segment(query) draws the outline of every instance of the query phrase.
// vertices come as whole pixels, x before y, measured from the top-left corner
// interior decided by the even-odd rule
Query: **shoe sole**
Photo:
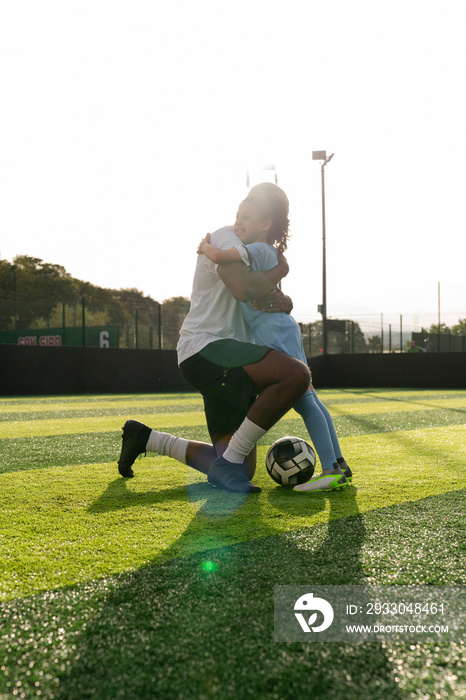
[[[308,489],[294,488],[295,491],[304,493],[317,492],[327,492],[332,491],[341,490],[345,488],[348,482],[346,481],[342,483],[334,485],[330,485],[326,487],[323,486],[319,488],[312,489]],[[315,481],[317,482],[312,482],[317,484],[319,482]]]

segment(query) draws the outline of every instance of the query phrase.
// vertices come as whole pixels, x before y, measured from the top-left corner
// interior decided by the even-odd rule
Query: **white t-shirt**
[[[179,364],[197,353],[210,343],[222,339],[231,338],[244,342],[251,342],[249,331],[244,321],[239,302],[236,301],[218,275],[217,266],[209,260],[206,256],[201,254],[198,258],[193,283],[190,310],[182,325],[177,350]],[[222,249],[227,249],[233,246],[238,246],[243,262],[250,266],[248,252],[234,232],[233,227],[225,227],[213,233],[211,237],[211,244]]]

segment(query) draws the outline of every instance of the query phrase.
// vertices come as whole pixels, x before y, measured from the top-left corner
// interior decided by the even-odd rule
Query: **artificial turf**
[[[333,494],[299,494],[277,487],[264,472],[263,460],[268,444],[282,434],[305,435],[304,426],[291,412],[261,442],[256,480],[263,488],[262,495],[245,497],[213,490],[201,475],[164,457],[150,456],[135,463],[136,479],[120,479],[116,470],[122,420],[139,416],[149,424],[197,439],[207,439],[200,401],[196,395],[165,395],[7,399],[0,401],[1,560],[0,587],[2,624],[0,646],[0,698],[198,698],[460,698],[464,692],[463,644],[458,638],[415,643],[401,639],[367,644],[282,644],[273,642],[273,590],[275,585],[360,584],[448,585],[465,583],[464,500],[466,489],[466,392],[374,391],[319,392],[335,419],[343,451],[355,473],[353,485]]]

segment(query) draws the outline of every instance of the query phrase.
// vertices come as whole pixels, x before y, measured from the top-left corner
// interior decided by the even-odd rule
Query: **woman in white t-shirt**
[[[215,265],[204,256],[198,256],[192,291],[190,310],[183,324],[177,349],[180,371],[187,382],[202,394],[206,419],[212,444],[190,440],[153,430],[138,421],[127,421],[123,428],[123,442],[118,466],[121,476],[134,477],[132,466],[139,453],[151,451],[170,456],[206,474],[210,483],[226,490],[245,493],[260,492],[260,488],[250,481],[256,466],[256,443],[303,395],[309,385],[310,377],[308,367],[296,359],[277,350],[250,342],[250,333],[244,321],[239,303],[262,297],[274,289],[279,280],[287,273],[288,267],[283,257],[274,268],[264,272],[252,269],[246,252],[242,260],[226,265]],[[212,234],[212,242],[220,248],[229,248],[237,239],[233,230],[228,227]],[[277,292],[270,303],[278,308],[291,309],[291,301]]]

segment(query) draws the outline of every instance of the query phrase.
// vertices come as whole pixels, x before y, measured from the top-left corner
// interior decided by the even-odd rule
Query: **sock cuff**
[[[255,424],[246,417],[245,417],[243,422],[243,426],[244,425],[251,429],[255,431],[261,431],[264,436],[268,431]]]
[[[185,464],[187,463],[186,456],[189,440],[166,433],[152,430],[146,443],[146,447],[143,451],[157,452],[159,454],[167,456]]]

